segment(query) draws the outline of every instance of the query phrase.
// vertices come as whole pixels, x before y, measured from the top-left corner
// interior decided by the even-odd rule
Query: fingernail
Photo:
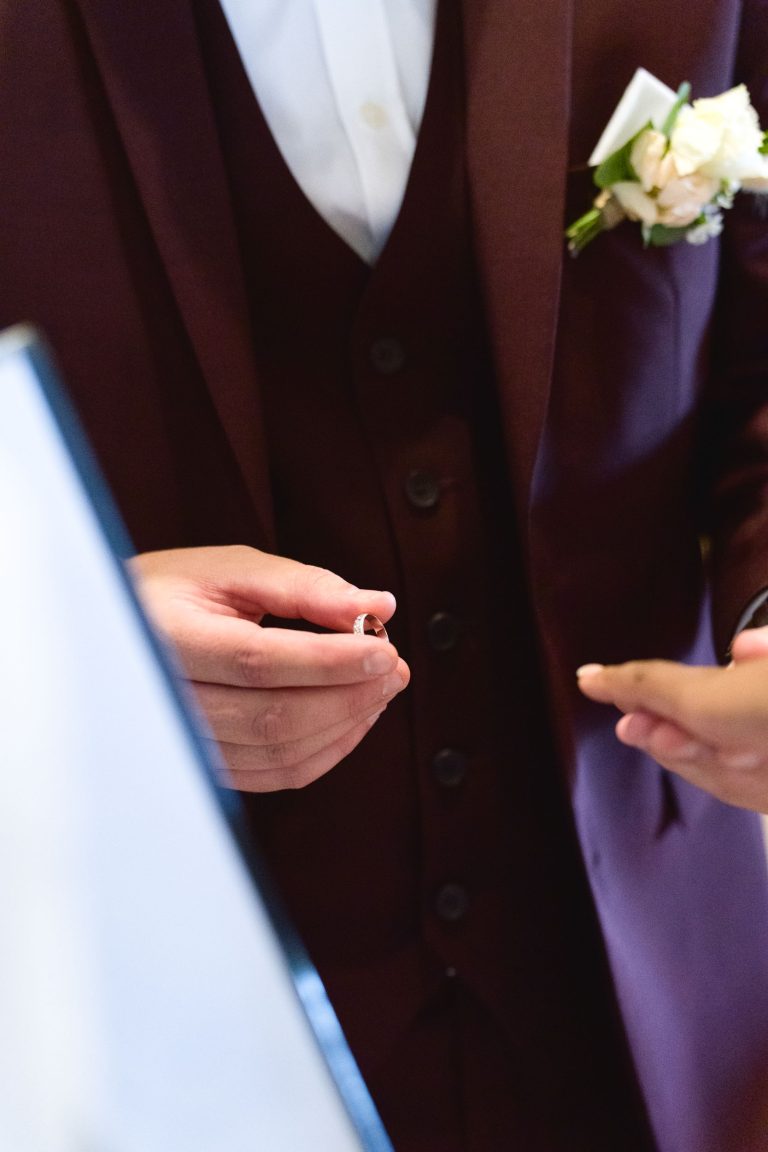
[[[372,676],[380,675],[391,671],[395,665],[397,658],[393,651],[383,648],[367,655],[363,662],[363,668],[365,673]]]
[[[397,672],[386,678],[382,685],[382,696],[387,697],[393,696],[404,688],[405,684],[404,678]]]
[[[595,663],[590,663],[579,667],[576,671],[576,675],[579,679],[583,677],[592,675],[601,671],[604,669],[604,665]]]

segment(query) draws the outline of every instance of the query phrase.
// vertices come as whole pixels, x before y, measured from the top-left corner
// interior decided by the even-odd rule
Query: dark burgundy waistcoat
[[[198,24],[236,218],[250,306],[253,347],[261,381],[278,550],[303,561],[326,566],[360,585],[393,589],[400,607],[389,631],[414,672],[411,689],[387,711],[361,747],[330,775],[302,792],[248,798],[250,816],[289,906],[324,980],[398,1150],[509,1149],[596,1150],[649,1146],[574,833],[547,733],[503,456],[480,298],[473,267],[464,164],[460,26],[450,5],[441,7],[427,106],[402,210],[377,266],[370,270],[318,215],[289,174],[256,103],[217,2],[198,0]]]

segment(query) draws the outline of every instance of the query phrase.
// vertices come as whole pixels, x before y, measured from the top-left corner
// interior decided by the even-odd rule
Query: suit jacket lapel
[[[536,455],[547,405],[555,341],[564,242],[563,227],[569,112],[572,0],[463,0],[467,98],[467,161],[478,258],[485,295],[514,484],[522,523],[526,522]]]
[[[246,296],[226,178],[190,5],[184,0],[165,0],[157,5],[143,0],[111,5],[100,0],[77,0],[153,233],[181,313],[220,418],[269,539],[271,516],[259,399],[252,353]]]
[[[539,439],[546,409],[554,348],[563,243],[562,237],[568,128],[572,0],[463,0],[467,88],[467,158],[477,247],[510,451],[512,473],[522,512],[527,509]],[[169,0],[148,10],[147,0],[112,6],[100,0],[77,0],[159,249],[220,418],[264,523],[269,523],[266,466],[245,295],[230,202],[192,16],[186,0]]]

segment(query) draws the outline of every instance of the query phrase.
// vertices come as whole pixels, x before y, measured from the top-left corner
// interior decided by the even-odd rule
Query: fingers
[[[714,759],[715,751],[694,738],[690,733],[680,726],[662,718],[645,712],[637,712],[624,715],[616,726],[616,734],[623,743],[642,749],[654,758],[667,764],[671,762],[683,764],[698,761],[710,762]]]
[[[274,615],[288,619],[303,619],[339,632],[351,631],[355,618],[362,613],[372,613],[386,623],[396,610],[396,598],[388,591],[358,589],[331,572],[320,568],[298,564],[275,557],[280,562],[275,591],[269,611]]]
[[[258,792],[304,787],[332,768],[357,745],[390,702],[409,682],[409,669],[402,660],[397,660],[395,670],[366,684],[316,688],[250,689],[207,684],[192,685],[231,773],[228,784],[243,791]]]
[[[683,729],[661,718],[645,713],[631,713],[621,718],[616,727],[616,734],[622,742],[642,750],[660,764],[695,786],[707,791],[726,803],[764,813],[768,810],[768,751],[716,749],[696,739]]]
[[[407,685],[410,674],[393,645],[376,638],[352,634],[355,617],[368,612],[387,622],[395,610],[395,598],[388,592],[357,589],[331,572],[236,545],[141,554],[130,563],[144,604],[160,630],[173,644],[207,719],[205,734],[214,733],[232,773],[232,784],[253,792],[304,786],[328,770],[357,745],[393,697]],[[334,631],[332,635],[260,626],[266,614],[288,619],[303,619]]]
[[[354,618],[369,611],[388,621],[396,605],[391,593],[356,589],[332,573],[242,546],[174,550],[143,554],[131,562],[142,597],[154,621],[175,648],[189,677],[199,681],[261,688],[362,682],[394,670],[398,656],[393,646],[377,638],[353,635]],[[335,636],[284,629],[262,629],[257,622],[267,613],[284,618],[302,618],[334,630]]]
[[[736,636],[731,646],[731,654],[735,662],[739,662],[768,657],[768,626],[746,629]]]
[[[678,725],[647,713],[631,713],[624,716],[616,725],[616,734],[623,743],[640,748],[659,761],[685,775],[686,766],[695,767],[714,766],[725,769],[750,770],[768,762],[768,748],[764,753],[753,749],[719,748],[708,745]]]
[[[579,687],[584,694],[595,701],[614,704],[624,712],[646,711],[670,718],[679,719],[686,715],[712,681],[722,673],[722,669],[703,667],[691,667],[668,661],[652,660],[630,662],[615,666],[585,665],[577,671]]]
[[[370,679],[366,683],[325,687],[298,687],[283,689],[251,689],[215,684],[193,684],[197,698],[212,731],[219,741],[259,750],[260,759],[280,756],[283,746],[322,738],[325,733],[342,725],[358,723],[382,710],[391,699],[406,687],[409,677],[408,665],[397,659],[391,673]],[[320,744],[307,746],[303,753],[307,755],[320,748]]]
[[[768,744],[768,659],[754,659],[725,667],[691,667],[664,661],[642,661],[611,667],[588,666],[580,671],[579,684],[584,694],[599,702],[613,703],[623,711],[651,713],[678,726],[706,745],[734,752],[762,751]]]
[[[398,655],[393,645],[380,639],[351,634],[320,634],[281,628],[267,628],[233,617],[195,613],[186,615],[173,630],[173,640],[187,674],[192,680],[250,688],[271,688],[362,683],[394,671],[398,664]]]
[[[395,613],[395,597],[390,592],[358,589],[330,571],[244,546],[183,549],[144,554],[135,558],[131,565],[144,589],[161,586],[166,597],[174,593],[188,602],[214,611],[218,608],[257,618],[267,614],[287,619],[303,619],[339,632],[350,632],[356,616],[364,612],[375,613],[385,622]]]
[[[688,667],[662,661],[637,662],[615,667],[589,666],[580,670],[579,686],[593,700],[614,703],[626,713],[616,726],[616,735],[624,743],[640,749],[663,766],[727,803],[763,812],[768,811],[768,660],[752,659],[724,668]]]
[[[328,772],[353,751],[380,716],[379,712],[362,721],[349,725],[339,725],[325,733],[325,742],[313,749],[310,741],[276,747],[259,754],[238,745],[224,744],[218,746],[228,768],[228,775],[222,783],[237,790],[257,793],[304,788]]]

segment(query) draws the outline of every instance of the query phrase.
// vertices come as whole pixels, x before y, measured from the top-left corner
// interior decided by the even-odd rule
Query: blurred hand
[[[170,550],[139,555],[129,563],[140,598],[157,629],[174,646],[232,775],[225,783],[242,790],[258,792],[303,787],[317,779],[350,753],[409,680],[409,669],[388,641],[352,634],[353,619],[361,613],[373,613],[386,622],[395,610],[395,598],[388,592],[357,589],[330,572],[241,546]],[[261,626],[264,615],[311,622],[334,631],[334,635]]]
[[[617,737],[626,744],[642,749],[665,767],[730,804],[768,813],[768,628],[741,633],[732,646],[734,661],[729,667],[693,667],[666,661],[639,661],[611,667],[589,665],[579,670],[579,688],[592,700],[613,704],[625,713],[616,728]]]
[[[753,628],[748,628],[738,634],[731,645],[731,654],[734,662],[739,663],[749,660],[768,657],[768,626]]]

